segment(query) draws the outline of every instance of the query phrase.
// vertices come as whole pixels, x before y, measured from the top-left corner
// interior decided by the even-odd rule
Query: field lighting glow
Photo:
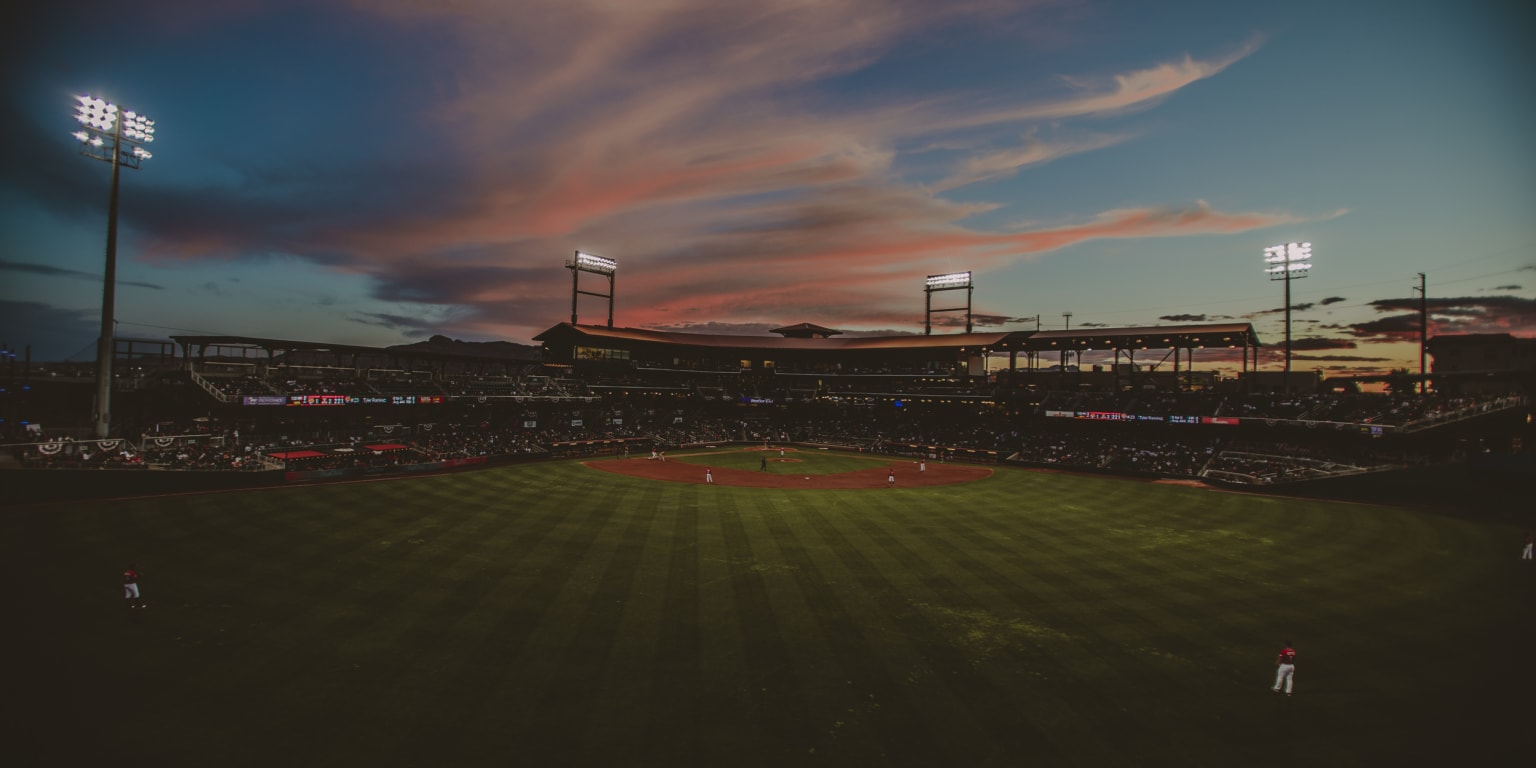
[[[1311,268],[1312,243],[1294,243],[1272,246],[1264,249],[1264,262],[1272,266],[1267,267],[1265,273],[1273,275],[1283,275],[1289,273],[1302,273]]]
[[[967,287],[971,285],[972,273],[968,271],[962,272],[928,276],[926,282],[926,286],[931,289]]]
[[[1304,272],[1313,266],[1309,263],[1291,263],[1287,264],[1280,264],[1266,268],[1265,272],[1268,274],[1274,274],[1295,273]]]
[[[617,264],[615,260],[578,251],[575,255],[575,263],[577,267],[584,270],[606,274],[610,274],[616,271]]]

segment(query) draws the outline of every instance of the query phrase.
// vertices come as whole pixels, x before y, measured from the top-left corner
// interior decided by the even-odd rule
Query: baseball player
[[[1277,670],[1275,682],[1272,691],[1280,694],[1283,685],[1286,696],[1292,695],[1296,653],[1292,647],[1291,641],[1287,640],[1277,658],[1276,663]]]
[[[139,574],[131,563],[123,572],[124,588],[124,595],[130,608],[144,608],[138,584]]]

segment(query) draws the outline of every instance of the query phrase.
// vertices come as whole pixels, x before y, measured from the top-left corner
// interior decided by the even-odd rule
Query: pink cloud
[[[963,161],[953,175],[936,185],[937,190],[948,190],[980,181],[1001,176],[1010,176],[1025,167],[1047,163],[1060,158],[1104,148],[1125,141],[1130,137],[1103,135],[1073,140],[1057,141],[1046,141],[1028,138],[1018,147],[973,156]]]
[[[1110,75],[1060,77],[1053,96],[899,93],[879,102],[834,101],[805,86],[864,67],[904,41],[943,24],[978,24],[1009,15],[1023,26],[1040,11],[1009,0],[936,3],[877,0],[757,0],[749,3],[679,0],[663,4],[591,0],[462,0],[451,4],[388,0],[355,6],[455,43],[425,59],[443,73],[437,103],[405,114],[424,114],[469,173],[454,184],[455,201],[365,221],[314,217],[291,239],[210,228],[158,246],[155,253],[183,256],[278,248],[374,279],[381,295],[469,309],[460,328],[523,334],[565,314],[568,281],[557,266],[575,248],[619,258],[625,323],[828,321],[862,326],[910,323],[915,280],[956,259],[977,270],[997,270],[1075,243],[1108,238],[1153,238],[1241,232],[1299,220],[1291,214],[1220,211],[1205,203],[1092,212],[1083,221],[1018,231],[990,229],[971,223],[1004,203],[945,199],[943,191],[1126,140],[1060,126],[1063,121],[1150,107],[1183,88],[1218,74],[1257,48],[1256,42],[1209,61],[1190,56]],[[959,146],[958,159],[919,178],[899,172],[902,146]],[[1051,121],[1054,140],[1035,139],[1041,121]],[[974,135],[985,128],[1003,137],[988,142]]]

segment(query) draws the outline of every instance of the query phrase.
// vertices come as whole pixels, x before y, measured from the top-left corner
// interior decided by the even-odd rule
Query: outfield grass
[[[9,509],[0,514],[15,619],[6,752],[27,765],[414,765],[644,765],[1193,766],[1474,764],[1526,756],[1534,675],[1528,653],[1536,633],[1536,566],[1518,561],[1519,529],[1396,508],[1279,499],[1136,481],[1003,469],[980,483],[927,489],[775,490],[643,481],[556,462],[393,481]],[[1299,650],[1295,698],[1272,696],[1273,658],[1286,638]],[[149,608],[131,613],[121,605],[119,571],[137,563]]]

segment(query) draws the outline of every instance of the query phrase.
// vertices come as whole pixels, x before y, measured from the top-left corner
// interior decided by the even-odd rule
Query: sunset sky
[[[0,342],[40,360],[92,360],[99,321],[110,167],[77,153],[74,94],[93,93],[157,120],[154,157],[122,177],[116,318],[119,337],[225,334],[382,346],[430,337],[521,342],[570,317],[571,275],[563,266],[576,249],[616,259],[616,326],[754,335],[802,321],[854,332],[922,333],[925,275],[971,270],[978,331],[1044,329],[1103,327],[1252,321],[1275,368],[1283,341],[1283,287],[1263,274],[1262,249],[1293,240],[1313,243],[1315,269],[1293,284],[1295,368],[1333,373],[1417,365],[1417,273],[1426,272],[1433,333],[1536,332],[1536,72],[1532,12],[1508,1],[1292,0],[1286,3],[973,0],[355,0],[159,0],[117,5],[87,0],[7,17],[3,49],[8,158],[0,174]],[[606,302],[583,298],[582,322],[605,322]],[[934,333],[955,333],[964,316],[945,313]]]

